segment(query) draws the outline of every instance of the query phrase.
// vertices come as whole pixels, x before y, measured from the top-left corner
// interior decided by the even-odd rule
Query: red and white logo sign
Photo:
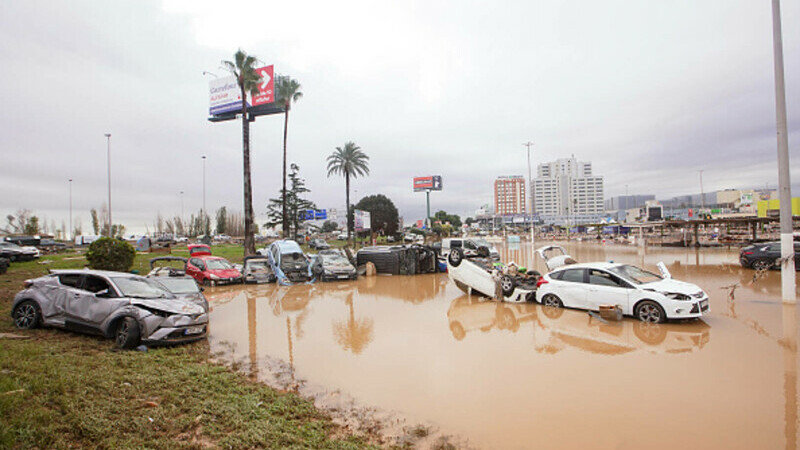
[[[273,73],[274,69],[272,65],[267,66],[256,69],[256,72],[261,76],[261,80],[258,85],[259,93],[253,96],[251,105],[255,106],[275,102]]]

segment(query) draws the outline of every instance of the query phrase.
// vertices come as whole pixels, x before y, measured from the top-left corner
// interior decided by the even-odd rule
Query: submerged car
[[[176,297],[151,280],[140,276],[126,273],[90,270],[59,270],[42,277],[25,281],[25,288],[16,295],[12,307],[12,316],[17,327],[21,329],[30,329],[41,325],[61,328],[113,338],[119,347],[128,349],[136,347],[141,343],[154,344],[187,342],[205,338],[208,324],[208,314],[202,307],[188,300]]]
[[[185,268],[188,261],[186,258],[172,256],[152,258],[150,261],[151,270],[147,277],[157,283],[162,287],[177,297],[188,300],[202,307],[207,312],[209,308],[207,300],[203,294],[203,289],[198,285],[193,277],[186,275]],[[169,263],[171,262],[176,263],[182,267],[171,267],[167,265],[161,266],[160,263]]]
[[[356,269],[346,257],[339,250],[322,250],[312,258],[312,273],[317,277],[323,281],[342,280],[353,280],[357,279],[357,273]]]
[[[645,322],[664,322],[668,319],[686,319],[702,317],[710,311],[708,295],[697,285],[672,279],[663,263],[659,267],[664,275],[657,275],[632,265],[613,263],[598,262],[565,265],[543,276],[536,292],[537,301],[546,306],[557,307],[566,307],[598,311],[600,306],[617,305],[621,308],[624,315],[632,316]]]
[[[276,281],[276,277],[267,258],[262,256],[248,256],[244,258],[244,263],[241,270],[242,277],[244,282],[249,284],[260,283],[271,283]]]
[[[210,246],[203,244],[188,245],[190,256],[189,260],[186,266],[186,273],[203,285],[216,285],[238,283],[242,282],[242,274],[231,263],[224,258],[211,255]]]
[[[278,280],[281,284],[285,284],[309,281],[312,277],[308,259],[298,244],[292,240],[280,240],[272,243],[267,249],[267,256],[273,271]]]
[[[505,266],[491,258],[489,248],[481,247],[477,256],[468,257],[461,248],[452,248],[447,258],[447,272],[450,279],[463,291],[468,294],[477,293],[489,297],[497,297],[499,301],[516,302],[534,301],[536,289],[541,278],[540,274],[533,270],[522,273],[515,266],[513,271],[510,266]]]
[[[750,245],[741,249],[739,260],[742,267],[751,268],[758,270],[766,270],[780,267],[777,262],[781,257],[781,244],[778,240],[777,242],[768,242]],[[800,270],[800,259],[797,254],[800,254],[800,242],[793,242],[794,251],[795,265],[796,270]]]

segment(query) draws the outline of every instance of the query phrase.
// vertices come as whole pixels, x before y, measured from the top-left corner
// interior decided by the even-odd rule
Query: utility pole
[[[796,304],[796,292],[793,234],[790,172],[788,146],[787,117],[785,93],[780,1],[772,0],[773,26],[774,69],[776,98],[776,118],[778,157],[780,218],[782,298],[784,303]]]
[[[74,241],[73,227],[72,214],[72,183],[73,179],[71,178],[67,181],[69,181],[69,232],[70,240]],[[66,237],[66,232],[65,235]]]
[[[181,222],[183,222],[184,216],[184,203],[183,199],[184,191],[180,191],[181,209]]]
[[[112,215],[111,192],[111,175],[110,152],[110,140],[111,134],[106,132],[105,136],[107,139],[107,151],[108,173],[108,232],[107,236],[113,239],[112,230]]]
[[[704,170],[700,169],[702,170],[698,170],[699,174],[700,184],[700,194],[701,206],[701,210],[705,210],[704,197],[703,186],[702,179],[702,175]]]
[[[201,213],[201,221],[204,229],[203,234],[205,234],[206,222],[206,156],[204,155],[202,156],[203,174],[203,203]]]
[[[534,191],[532,179],[530,148],[535,144],[529,140],[528,142],[521,144],[527,148],[528,178],[528,184],[530,204],[530,216],[531,220],[530,227],[531,225],[530,232],[531,245],[534,246],[534,216],[535,210],[534,195]]]

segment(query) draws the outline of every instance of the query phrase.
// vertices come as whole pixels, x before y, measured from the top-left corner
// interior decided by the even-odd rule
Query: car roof
[[[107,277],[138,278],[142,277],[140,275],[125,272],[107,271],[103,270],[83,269],[57,269],[49,271],[52,274],[70,274],[91,275],[95,275]]]
[[[611,268],[626,265],[621,263],[607,262],[590,262],[588,263],[584,263],[570,264],[559,267],[553,271],[555,272],[560,271],[568,269],[600,269],[607,270]]]
[[[299,245],[295,241],[291,240],[279,240],[272,243],[273,246],[277,246],[281,253],[302,253],[302,250]]]

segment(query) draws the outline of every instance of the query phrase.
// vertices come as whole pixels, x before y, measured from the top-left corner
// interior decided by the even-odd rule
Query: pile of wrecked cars
[[[487,248],[481,247],[475,256],[468,256],[462,249],[452,248],[447,258],[449,278],[467,294],[476,293],[508,302],[539,301],[543,306],[558,308],[564,307],[588,310],[592,314],[599,311],[605,319],[619,320],[624,315],[633,317],[644,322],[664,322],[670,319],[692,319],[704,316],[710,312],[708,295],[697,285],[672,279],[671,275],[663,263],[658,264],[660,276],[632,265],[612,262],[579,263],[560,246],[546,246],[537,250],[537,254],[543,259],[549,272],[544,275],[517,266],[513,263],[503,264],[491,257]]]

